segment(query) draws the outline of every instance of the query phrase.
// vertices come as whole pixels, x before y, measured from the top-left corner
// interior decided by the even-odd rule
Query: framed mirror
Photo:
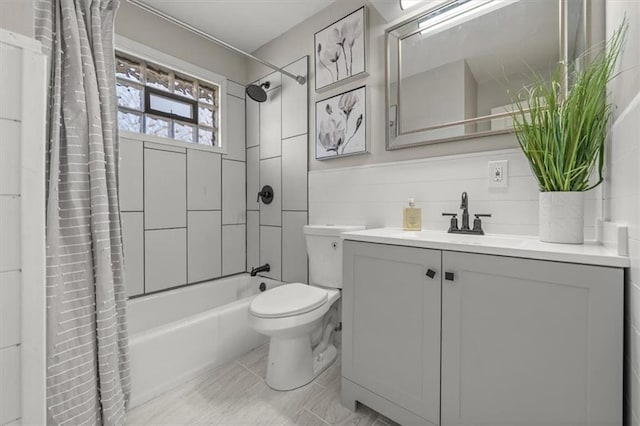
[[[431,6],[414,16],[388,28],[385,33],[386,51],[387,150],[512,132],[512,123],[509,113],[513,108],[513,95],[532,82],[535,74],[548,79],[555,72],[560,61],[566,64],[580,56],[586,47],[587,0],[445,0],[430,2]]]

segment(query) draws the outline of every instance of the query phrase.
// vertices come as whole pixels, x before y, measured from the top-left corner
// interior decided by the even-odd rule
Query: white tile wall
[[[288,282],[296,282],[307,283],[307,254],[305,237],[303,232],[303,228],[307,223],[307,211],[300,212],[284,211],[283,214],[282,239],[282,280]]]
[[[122,211],[141,211],[144,209],[143,188],[143,161],[143,142],[139,140],[120,138],[120,158],[119,171],[120,185],[119,189],[120,201],[120,207]]]
[[[246,170],[247,178],[247,210],[259,210],[260,206],[259,202],[257,200],[257,193],[261,190],[260,183],[260,173],[259,146],[247,148],[246,153],[247,164],[246,162],[247,172]]]
[[[259,266],[260,262],[260,236],[259,213],[258,211],[247,211],[247,264],[246,268],[249,272],[254,267]]]
[[[222,238],[221,215],[220,211],[189,211],[188,216],[188,282],[191,283],[222,276]]]
[[[221,209],[221,186],[220,182],[222,174],[221,167],[221,155],[209,152],[187,149],[187,188],[188,210],[217,210]]]
[[[246,185],[245,181],[246,177],[245,163],[236,161],[224,160],[222,162],[222,224],[240,224],[246,222],[246,195],[245,191]]]
[[[121,212],[125,278],[125,282],[128,297],[144,293],[144,233],[143,212]]]
[[[268,91],[267,100],[260,104],[260,159],[276,157],[281,155],[281,88],[276,88]]]
[[[173,152],[144,148],[144,193],[145,229],[155,229],[186,226],[186,159],[184,153]]]
[[[485,232],[527,235],[537,235],[538,190],[525,158],[519,150],[505,150],[458,156],[451,156],[310,172],[309,177],[309,211],[311,224],[322,224],[327,223],[364,225],[368,227],[402,227],[402,210],[407,204],[408,198],[415,198],[417,207],[422,208],[423,229],[448,230],[449,219],[440,215],[444,212],[459,212],[460,198],[463,191],[468,192],[470,213],[489,213],[494,216],[482,220]],[[501,159],[509,160],[509,187],[504,190],[489,190],[487,162]],[[592,191],[585,195],[585,238],[590,239],[595,237],[595,217],[596,193]]]
[[[187,231],[185,227],[180,229],[168,229],[145,231],[145,288],[146,292],[152,292],[176,286],[187,284]]]
[[[240,225],[226,225],[222,226],[222,275],[230,275],[246,271],[246,235],[245,237],[246,226],[242,224]]]
[[[0,56],[3,60],[0,60],[0,92],[2,95],[0,98],[0,117],[13,120],[20,120],[20,115],[22,107],[22,98],[21,94],[22,84],[22,54],[19,48],[2,43],[0,46]]]
[[[259,145],[260,137],[260,104],[247,96],[245,97],[246,115],[246,144],[247,148],[257,146]]]
[[[17,345],[21,340],[21,335],[20,304],[17,302],[21,300],[20,282],[21,278],[19,270],[9,272],[0,272],[0,348],[5,348],[11,345]]]
[[[233,81],[229,80],[227,80],[227,84],[226,91],[227,89],[227,94],[230,95],[243,99],[245,95],[245,87],[242,85]],[[242,115],[244,116],[244,110]]]
[[[0,133],[1,137],[0,144],[0,159],[1,163],[0,172],[0,194],[20,194],[20,161],[15,161],[20,158],[20,122],[0,118]]]
[[[282,140],[282,210],[294,210],[307,211],[307,157],[308,139],[306,134]]]
[[[281,157],[276,157],[260,161],[260,188],[269,185],[273,188],[274,194],[274,198],[270,204],[265,204],[260,201],[260,225],[281,226],[282,195],[281,172]]]
[[[21,220],[20,197],[12,195],[0,195],[0,235],[3,235],[0,239],[0,271],[20,270],[20,250],[21,246],[20,239],[20,226]]]
[[[625,290],[625,363],[624,369],[625,379],[625,426],[640,426],[640,172],[638,167],[640,160],[640,2],[616,0],[606,0],[607,33],[609,37],[626,15],[629,22],[626,44],[619,60],[618,68],[622,72],[610,85],[611,100],[617,107],[611,131],[610,153],[608,159],[608,178],[606,184],[606,202],[605,209],[611,221],[628,224],[629,229],[628,245],[631,262],[631,267],[626,275]]]
[[[228,94],[227,99],[227,120],[226,135],[225,139],[227,143],[227,154],[224,159],[231,159],[241,161],[245,161],[245,149],[246,145],[245,138],[245,100]]]
[[[253,108],[254,101],[247,100],[247,208],[255,211],[248,211],[247,234],[247,269],[269,262],[272,270],[269,276],[287,281],[307,282],[306,248],[302,226],[307,223],[308,117],[308,84],[300,85],[294,80],[273,72],[259,81],[268,81],[272,84],[267,92],[268,100],[260,105],[259,113]],[[268,184],[274,189],[274,199],[271,204],[256,203],[255,198],[259,189]],[[308,58],[304,57],[284,68],[295,74],[307,75]]]
[[[260,80],[260,84],[262,84],[266,82],[270,82],[270,86],[267,90],[267,92],[274,90],[281,87],[282,81],[282,77],[280,73],[278,72],[272,72]]]
[[[282,81],[282,138],[287,138],[307,133],[308,104],[307,100],[308,82],[303,85],[298,84],[295,80],[285,77]],[[284,68],[285,70],[290,72],[295,75],[307,75],[308,63],[308,57],[304,57]]]
[[[264,274],[264,275],[277,280],[282,280],[281,268],[282,252],[282,241],[281,228],[272,226],[260,226],[260,259],[259,266],[268,263],[270,266],[270,272]]]
[[[41,52],[41,44],[35,40],[0,28],[0,424],[44,424],[46,415],[45,268],[45,136],[47,75],[45,57]]]
[[[11,346],[0,350],[0,424],[4,425],[17,419],[21,416],[21,402],[20,398],[21,390],[20,365],[20,346]]]

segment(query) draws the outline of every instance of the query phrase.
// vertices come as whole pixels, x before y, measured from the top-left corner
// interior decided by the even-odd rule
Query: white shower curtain
[[[48,423],[58,425],[95,424],[116,425],[124,423],[130,388],[122,256],[121,233],[117,186],[118,155],[113,35],[114,19],[119,0],[36,0],[36,34],[49,58],[50,74],[47,175],[47,388]]]

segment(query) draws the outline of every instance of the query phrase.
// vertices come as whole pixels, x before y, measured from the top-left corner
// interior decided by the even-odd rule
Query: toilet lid
[[[259,317],[270,318],[284,317],[302,314],[316,309],[326,303],[328,298],[326,290],[300,283],[293,283],[279,286],[258,295],[251,303],[249,309],[252,314]]]

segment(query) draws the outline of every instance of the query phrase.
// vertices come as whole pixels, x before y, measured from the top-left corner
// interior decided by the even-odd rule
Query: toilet
[[[332,364],[337,356],[337,350],[333,343],[333,332],[339,323],[338,312],[338,302],[342,286],[342,242],[339,235],[343,232],[362,230],[364,226],[306,225],[304,229],[309,260],[310,285],[298,283],[285,284],[266,291],[257,296],[250,304],[248,316],[250,326],[257,332],[270,337],[266,383],[275,390],[291,390],[302,386],[310,382]]]

